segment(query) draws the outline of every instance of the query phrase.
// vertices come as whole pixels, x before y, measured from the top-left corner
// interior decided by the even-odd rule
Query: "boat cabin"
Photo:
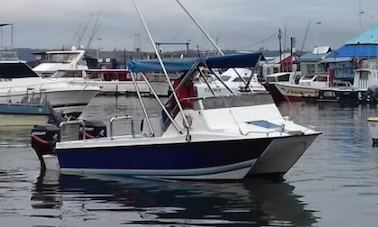
[[[49,51],[37,53],[33,53],[36,55],[36,59],[39,64],[32,69],[43,77],[49,77],[53,75],[56,71],[61,70],[77,70],[75,69],[84,70],[88,69],[87,63],[85,59],[85,50],[70,50],[68,51]]]
[[[285,82],[298,83],[299,80],[301,76],[301,72],[279,72],[281,73],[276,73],[268,75],[266,75],[265,79],[267,83],[278,82]]]
[[[299,82],[298,83],[299,85],[310,86],[316,88],[320,88],[329,86],[330,82],[329,76],[326,74],[312,74],[310,75],[306,75],[300,78]]]
[[[377,86],[378,82],[378,70],[376,69],[358,69],[354,71],[356,72],[355,73],[353,86],[356,88],[366,90],[371,87]]]

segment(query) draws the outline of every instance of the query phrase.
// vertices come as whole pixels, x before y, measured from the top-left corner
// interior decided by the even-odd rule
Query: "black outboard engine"
[[[101,121],[97,120],[84,120],[85,128],[85,139],[89,139],[105,137],[107,136],[107,131],[106,124]],[[79,134],[79,139],[83,139],[83,132],[82,127],[80,127]]]
[[[60,129],[56,126],[52,124],[44,124],[42,125],[36,125],[32,130],[32,138],[31,140],[32,146],[36,153],[41,163],[42,170],[43,169],[47,168],[46,167],[44,162],[42,156],[48,154],[54,154],[56,142],[60,141]]]

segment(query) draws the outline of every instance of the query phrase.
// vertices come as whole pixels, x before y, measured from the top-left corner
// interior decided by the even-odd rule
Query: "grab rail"
[[[69,121],[61,122],[59,126],[60,130],[60,134],[62,139],[63,139],[64,126],[69,125],[73,125],[80,124],[82,126],[82,130],[85,130],[85,124],[84,120],[78,119],[79,120],[75,120]],[[83,140],[85,140],[85,136],[83,136]]]
[[[113,123],[116,121],[127,120],[125,121],[130,120],[131,120],[131,134],[134,139],[135,137],[135,132],[134,125],[134,121],[132,116],[127,115],[125,116],[116,116],[111,118],[110,121],[110,139],[113,140]]]

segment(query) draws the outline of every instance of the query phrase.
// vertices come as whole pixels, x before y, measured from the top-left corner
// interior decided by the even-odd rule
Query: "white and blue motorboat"
[[[140,93],[139,98],[144,115],[140,132],[135,131],[133,116],[114,117],[110,121],[110,134],[106,136],[106,126],[99,130],[88,126],[86,121],[79,121],[85,132],[81,140],[63,141],[63,129],[65,124],[74,124],[75,122],[62,123],[62,128],[43,127],[35,128],[32,135],[33,146],[46,168],[58,170],[64,173],[81,174],[101,174],[163,179],[198,180],[242,180],[249,175],[264,174],[281,176],[287,172],[318,136],[320,132],[298,125],[281,115],[269,94],[256,94],[249,92],[245,94],[234,94],[231,89],[229,96],[223,96],[201,97],[194,96],[184,97],[185,94],[194,94],[181,90],[188,88],[194,77],[201,76],[204,69],[210,72],[218,68],[237,68],[254,67],[260,58],[260,54],[239,54],[227,56],[185,59],[161,62],[153,60],[129,62],[128,67],[134,80],[137,75],[143,77],[149,86],[146,73],[158,72],[173,73],[182,72],[181,82],[175,87],[169,82],[173,92],[165,106],[151,87],[151,91],[162,108],[163,118],[167,121],[149,116]],[[113,136],[113,124],[118,120],[126,120],[131,122],[131,135]]]

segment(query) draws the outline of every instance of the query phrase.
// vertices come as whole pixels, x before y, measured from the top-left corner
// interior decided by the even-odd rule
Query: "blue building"
[[[365,32],[360,34],[349,41],[345,43],[345,45],[329,53],[323,61],[328,64],[328,69],[329,73],[333,74],[335,78],[349,80],[353,80],[354,76],[354,70],[363,67],[364,61],[378,58],[378,25]]]

